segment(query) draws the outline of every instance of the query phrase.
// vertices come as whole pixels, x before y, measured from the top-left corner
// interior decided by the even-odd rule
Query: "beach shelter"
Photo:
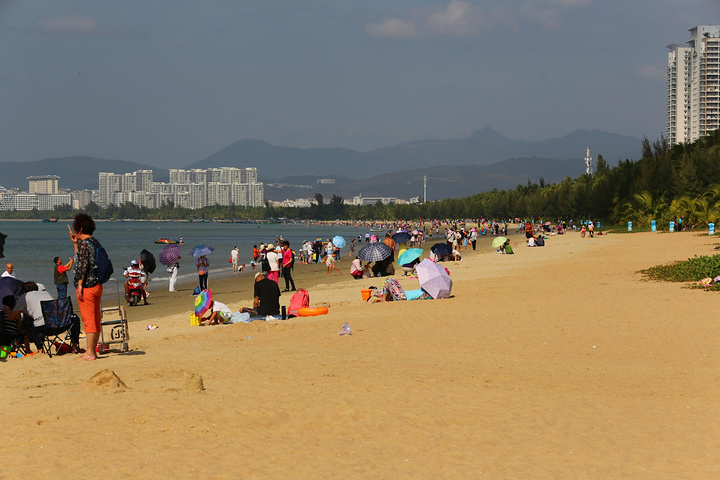
[[[498,248],[504,244],[507,240],[506,238],[501,236],[502,237],[497,237],[493,240],[492,245],[493,248]]]
[[[336,235],[336,236],[332,238],[332,243],[335,247],[340,248],[346,247],[346,243],[345,238],[339,235]]]
[[[384,260],[393,255],[392,249],[384,243],[375,242],[367,244],[360,249],[357,256],[362,260],[368,262],[375,262]]]
[[[214,248],[206,245],[199,245],[195,247],[190,251],[190,255],[194,257],[199,257],[205,255],[212,254],[210,253],[214,252]]]
[[[211,290],[202,290],[195,298],[194,308],[196,317],[200,317],[209,310],[213,302],[212,298],[212,294]]]
[[[172,265],[176,262],[180,255],[180,247],[176,244],[169,244],[163,248],[159,255],[159,259],[161,264],[168,266]]]
[[[449,298],[452,290],[452,280],[444,267],[426,258],[416,266],[416,270],[421,289],[423,289],[435,299]]]

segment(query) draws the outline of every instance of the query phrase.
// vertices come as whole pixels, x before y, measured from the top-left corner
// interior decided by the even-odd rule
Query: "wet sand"
[[[72,362],[72,356],[14,359],[0,366],[6,435],[2,478],[28,473],[84,476],[87,471],[104,477],[257,478],[618,478],[717,478],[720,473],[719,450],[720,390],[720,325],[715,316],[718,295],[673,284],[643,281],[636,270],[657,264],[715,252],[713,239],[693,233],[610,235],[589,240],[574,233],[549,239],[545,248],[517,248],[515,256],[469,253],[461,263],[448,263],[454,282],[453,299],[368,305],[360,300],[360,290],[378,279],[354,281],[349,275],[326,277],[322,264],[305,279],[297,268],[297,284],[310,290],[311,305],[330,304],[328,316],[212,327],[189,327],[190,290],[177,296],[153,294],[150,306],[133,308],[129,354],[108,354],[96,362]],[[211,272],[210,284],[219,299],[235,308],[250,301],[249,277],[214,286]],[[344,338],[336,334],[345,321],[355,333]],[[406,288],[417,288],[417,281],[401,279]],[[150,321],[160,326],[156,331],[141,328]]]

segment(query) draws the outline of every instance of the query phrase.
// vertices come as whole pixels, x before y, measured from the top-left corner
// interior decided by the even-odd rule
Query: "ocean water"
[[[132,259],[139,259],[141,250],[146,249],[154,254],[157,260],[164,245],[153,243],[158,238],[178,239],[181,235],[185,245],[180,245],[181,253],[179,283],[197,282],[195,259],[188,254],[195,245],[206,244],[215,248],[214,253],[208,256],[210,263],[210,284],[214,277],[232,275],[232,269],[228,261],[232,248],[237,245],[240,252],[240,263],[249,263],[252,258],[252,246],[270,242],[275,243],[276,235],[289,241],[295,252],[305,240],[327,239],[337,235],[345,236],[348,246],[341,251],[349,254],[349,236],[364,235],[367,229],[344,226],[316,226],[289,224],[259,224],[202,223],[168,222],[127,222],[97,222],[95,236],[107,251],[115,270],[114,277],[123,282],[122,272]],[[26,281],[42,282],[50,293],[55,294],[53,279],[53,258],[59,256],[66,262],[73,254],[73,245],[69,238],[67,225],[72,222],[44,223],[37,221],[0,221],[0,233],[7,235],[4,250],[4,258],[0,259],[1,270],[4,271],[6,262],[14,263],[16,278]],[[164,266],[158,263],[158,267],[151,277],[150,291],[162,283],[166,289],[169,276]]]

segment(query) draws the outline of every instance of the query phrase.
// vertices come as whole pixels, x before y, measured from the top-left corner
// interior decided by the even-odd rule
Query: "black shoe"
[[[292,289],[290,290],[292,291],[296,291],[296,289],[294,288]]]
[[[283,289],[282,292],[288,292],[291,290],[287,289]]]

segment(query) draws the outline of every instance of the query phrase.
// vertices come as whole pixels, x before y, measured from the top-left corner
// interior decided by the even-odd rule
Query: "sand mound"
[[[205,390],[203,381],[202,377],[198,374],[188,372],[184,372],[185,374],[185,389],[189,391],[203,391]]]
[[[124,382],[115,374],[115,372],[109,369],[105,369],[100,371],[87,380],[86,385],[89,389],[108,391],[114,393],[118,393],[126,391],[128,388]]]

